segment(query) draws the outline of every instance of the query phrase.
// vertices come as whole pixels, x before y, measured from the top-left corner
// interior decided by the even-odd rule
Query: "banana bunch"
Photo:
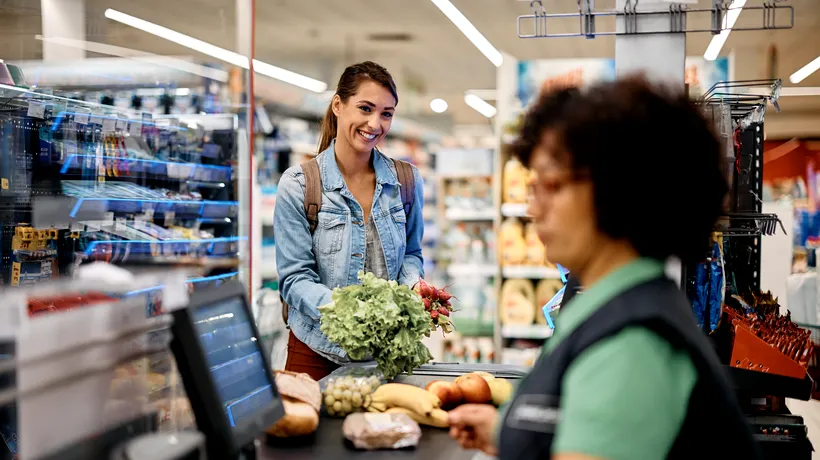
[[[441,401],[437,396],[425,390],[412,385],[392,383],[382,385],[365,398],[365,406],[368,412],[399,413],[406,414],[419,424],[435,427],[444,428],[448,427],[448,417],[447,412],[441,409]]]

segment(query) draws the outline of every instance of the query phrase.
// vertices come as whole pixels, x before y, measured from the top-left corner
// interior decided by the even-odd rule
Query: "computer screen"
[[[276,398],[265,362],[262,356],[259,338],[255,336],[242,297],[233,297],[193,309],[192,316],[195,331],[205,356],[205,360],[228,420],[232,428],[236,427],[269,407]]]

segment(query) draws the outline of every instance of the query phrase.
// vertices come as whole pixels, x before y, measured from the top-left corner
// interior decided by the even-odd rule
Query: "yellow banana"
[[[440,428],[449,428],[448,415],[446,411],[439,409],[433,409],[428,417],[403,407],[392,407],[387,410],[386,413],[402,413],[406,414],[419,424]]]

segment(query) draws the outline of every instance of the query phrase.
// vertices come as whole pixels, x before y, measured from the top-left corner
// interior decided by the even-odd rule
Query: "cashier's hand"
[[[494,434],[498,416],[498,411],[494,406],[487,404],[466,404],[449,411],[450,436],[459,442],[463,449],[478,449],[495,457],[499,453],[494,442]]]

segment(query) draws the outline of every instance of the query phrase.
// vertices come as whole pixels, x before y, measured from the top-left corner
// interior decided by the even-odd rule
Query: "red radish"
[[[424,298],[423,301],[425,309],[425,310],[430,311],[431,309],[431,303],[430,299],[426,298]]]
[[[442,315],[450,317],[449,316],[449,310],[445,307],[439,307],[438,312]]]
[[[440,300],[439,303],[439,305],[446,307],[450,307],[451,305],[452,304],[448,301],[450,300]]]
[[[452,295],[444,290],[445,289],[439,289],[437,292],[438,298],[443,301],[449,301],[452,297]]]
[[[431,313],[431,316],[434,320],[438,318],[439,314],[439,312],[435,310],[434,309]]]
[[[435,288],[428,284],[421,278],[418,285],[419,293],[423,298],[432,298],[431,294],[435,292]]]

